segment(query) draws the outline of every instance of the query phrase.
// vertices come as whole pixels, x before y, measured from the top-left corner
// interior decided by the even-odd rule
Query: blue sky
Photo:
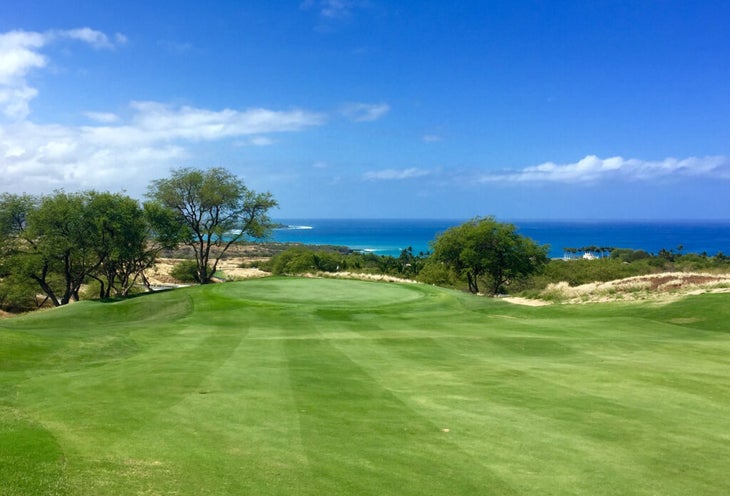
[[[503,219],[730,219],[730,3],[713,1],[419,1],[348,0],[99,2],[46,0],[0,1],[0,191],[40,193],[86,189],[121,191],[141,198],[150,180],[167,175],[172,168],[223,166],[241,176],[252,189],[271,192],[281,203],[275,217],[405,217],[462,218],[491,214]]]

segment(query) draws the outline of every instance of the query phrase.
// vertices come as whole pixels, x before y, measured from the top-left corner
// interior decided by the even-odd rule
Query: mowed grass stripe
[[[730,457],[730,380],[730,340],[720,317],[727,315],[728,295],[705,295],[665,305],[623,304],[526,308],[427,286],[302,279],[271,279],[166,292],[115,303],[85,303],[0,323],[0,440],[0,466],[1,494],[647,494],[727,494],[730,490],[724,462]]]
[[[206,377],[198,394],[189,395],[181,402],[175,405],[159,423],[149,425],[144,434],[148,438],[165,435],[165,441],[155,455],[159,459],[164,460],[182,454],[182,471],[178,473],[175,488],[184,487],[189,494],[202,494],[214,488],[225,494],[296,493],[307,470],[307,464],[302,452],[296,408],[291,396],[283,343],[272,340],[251,348],[244,339],[228,359]]]
[[[360,363],[377,364],[371,370],[389,390],[398,392],[420,411],[432,411],[432,419],[441,419],[441,425],[450,425],[454,439],[462,432],[473,433],[496,419],[501,429],[506,429],[505,416],[518,418],[520,430],[515,432],[495,430],[494,442],[503,444],[501,451],[517,446],[530,446],[529,453],[542,452],[550,462],[541,469],[525,470],[516,479],[515,464],[511,463],[507,472],[516,484],[525,483],[524,490],[540,483],[539,478],[555,478],[569,458],[576,458],[575,447],[561,456],[562,437],[582,437],[580,462],[589,471],[610,461],[614,472],[602,470],[603,478],[612,483],[598,488],[582,488],[593,494],[616,491],[616,482],[630,474],[648,477],[658,475],[648,458],[665,453],[666,440],[642,436],[664,420],[664,415],[673,409],[676,398],[682,391],[654,391],[654,384],[644,379],[629,385],[623,383],[631,380],[619,371],[597,370],[594,377],[576,381],[576,376],[596,361],[596,354],[609,358],[631,327],[606,333],[600,342],[595,338],[582,346],[588,354],[575,350],[581,339],[557,339],[535,334],[515,334],[509,337],[490,336],[489,329],[485,329],[485,337],[479,340],[451,337],[428,339],[376,340],[378,346],[368,343],[335,341],[340,349],[347,347],[349,356],[361,355]],[[661,368],[652,377],[671,377],[689,371]],[[675,431],[668,433],[669,444],[674,443],[675,433],[684,429],[684,422],[665,426]],[[391,358],[375,360],[363,350],[384,350]],[[482,383],[485,402],[474,402],[474,387]],[[475,445],[478,453],[484,454],[484,438],[474,444],[471,435],[464,438],[466,442]],[[656,353],[640,361],[656,364],[662,353]],[[615,402],[614,397],[624,395],[628,400],[636,396],[637,402]],[[411,387],[430,383],[430,389],[416,393]],[[711,472],[722,468],[715,462],[707,471]],[[454,352],[449,355],[439,349],[445,346]],[[631,422],[636,418],[648,418],[648,422]],[[519,453],[512,452],[508,458],[513,462]],[[721,417],[721,412],[713,411],[708,416]],[[683,411],[671,412],[682,420]],[[663,341],[658,331],[654,336],[657,342]],[[663,470],[671,470],[672,463],[666,463]],[[532,431],[524,429],[528,424],[535,424]],[[408,362],[393,359],[394,353]],[[626,390],[616,394],[616,387]],[[607,397],[599,396],[603,389]],[[661,414],[653,418],[654,410]],[[397,367],[387,368],[397,362]],[[457,424],[466,419],[465,425]]]
[[[465,456],[440,427],[420,412],[411,408],[338,349],[344,341],[325,339],[318,340],[287,340],[292,388],[298,404],[301,429],[309,463],[320,493],[342,492],[352,494],[389,492],[398,487],[401,494],[430,494],[443,493],[468,494],[490,489],[506,495],[512,492],[502,481],[490,474],[486,466],[476,472],[463,472],[457,469],[463,465]]]
[[[161,466],[160,457],[151,456],[148,450],[160,443],[164,446],[179,435],[185,438],[185,432],[171,432],[171,438],[166,438],[161,427],[169,418],[174,407],[192,397],[198,397],[203,391],[204,383],[218,364],[228,356],[238,340],[231,341],[205,332],[189,333],[183,329],[179,334],[166,336],[147,351],[109,365],[30,379],[22,385],[19,403],[24,411],[39,419],[50,429],[65,448],[65,473],[73,494],[123,494],[128,483],[144,470],[150,470],[158,481]],[[150,432],[149,439],[139,435],[140,430]],[[188,436],[186,443],[188,450],[192,439]],[[178,480],[173,478],[171,487],[176,487]],[[205,424],[205,418],[198,418],[201,426]]]
[[[556,470],[546,467],[536,467],[526,462],[524,466],[514,462],[526,454],[529,461],[537,449],[546,456],[559,445],[549,438],[556,430],[550,419],[545,419],[503,400],[505,393],[533,397],[539,393],[537,388],[519,391],[513,389],[509,382],[517,377],[524,383],[525,372],[504,366],[495,372],[495,364],[488,364],[486,359],[476,360],[472,354],[466,355],[459,351],[481,349],[487,357],[500,350],[500,346],[495,346],[487,340],[449,338],[392,341],[377,341],[379,353],[388,357],[379,361],[380,366],[371,371],[388,390],[392,391],[415,411],[427,416],[434,425],[440,425],[460,451],[482,466],[484,471],[500,472],[505,481],[521,492],[535,484],[540,477],[555,478]],[[362,346],[351,346],[350,354],[360,354]],[[374,363],[370,357],[364,357],[366,363]],[[338,341],[339,348],[346,345]],[[526,430],[531,423],[535,427]]]

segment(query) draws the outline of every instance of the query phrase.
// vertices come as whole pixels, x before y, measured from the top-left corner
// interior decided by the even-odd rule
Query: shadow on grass
[[[175,287],[164,287],[166,288],[157,289],[150,291],[143,292],[131,294],[126,296],[116,296],[95,300],[101,303],[115,303],[139,298],[157,294],[167,293],[181,288]]]

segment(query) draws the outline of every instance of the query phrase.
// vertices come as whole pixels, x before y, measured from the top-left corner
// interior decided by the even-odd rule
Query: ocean
[[[678,251],[682,246],[682,253],[730,254],[730,221],[582,221],[507,221],[517,226],[519,233],[532,239],[538,243],[550,245],[549,257],[556,258],[564,256],[564,248],[580,248],[586,246],[594,246],[639,249],[656,254],[662,249]],[[336,245],[383,255],[399,256],[401,250],[411,246],[415,253],[430,251],[429,244],[437,235],[450,227],[461,224],[464,220],[424,219],[278,219],[274,221],[288,227],[274,230],[270,240],[278,242],[292,242],[316,245]]]

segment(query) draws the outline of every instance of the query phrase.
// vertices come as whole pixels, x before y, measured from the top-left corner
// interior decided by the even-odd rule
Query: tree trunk
[[[469,290],[470,292],[475,294],[479,293],[479,291],[477,279],[476,275],[473,275],[471,271],[467,271],[467,277]]]
[[[106,287],[104,282],[101,278],[94,275],[91,275],[91,277],[99,282],[100,286],[99,298],[102,299],[106,298],[105,297],[106,291],[105,292]]]
[[[141,273],[142,281],[143,285],[146,287],[148,292],[152,292],[153,291],[150,281],[149,281],[144,273],[144,272]]]
[[[211,282],[212,275],[209,271],[208,263],[210,258],[211,242],[210,234],[207,236],[204,252],[201,258],[201,265],[200,269],[201,275],[201,284],[207,284]]]
[[[64,294],[61,299],[61,305],[65,305],[69,303],[72,297],[73,293],[73,277],[71,271],[70,251],[66,251],[63,258],[64,264],[64,269],[65,289]]]
[[[210,282],[210,278],[207,269],[207,261],[205,261],[201,259],[201,265],[200,265],[198,270],[199,274],[199,280],[200,284],[206,284]]]
[[[52,289],[45,279],[47,270],[45,266],[41,277],[35,275],[31,275],[31,278],[35,280],[39,285],[46,296],[51,299],[52,303],[55,307],[61,306],[60,302]]]
[[[39,301],[37,296],[34,297],[35,305],[36,303],[36,308],[41,308],[49,299],[50,298],[46,295],[43,300],[39,302]]]

